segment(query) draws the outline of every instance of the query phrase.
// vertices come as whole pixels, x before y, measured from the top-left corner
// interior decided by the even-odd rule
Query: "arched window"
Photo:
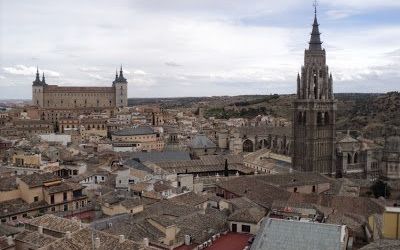
[[[329,113],[330,112],[325,112],[324,119],[324,123],[325,125],[329,125],[330,124]]]
[[[356,152],[354,156],[354,163],[358,163],[358,159],[359,161],[358,157],[358,153]]]
[[[350,153],[348,153],[347,158],[347,163],[350,164],[352,163],[352,157]]]
[[[317,125],[322,126],[320,125],[324,125],[322,124],[323,122],[322,113],[320,112],[318,112],[317,115]]]

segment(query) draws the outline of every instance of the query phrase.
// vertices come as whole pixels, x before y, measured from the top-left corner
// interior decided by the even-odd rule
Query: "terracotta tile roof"
[[[42,226],[43,228],[48,229],[52,231],[60,232],[64,233],[68,231],[73,232],[78,230],[83,226],[80,222],[69,219],[58,217],[54,215],[48,214],[47,214],[32,219],[25,223],[31,225],[38,227],[38,226]]]
[[[175,203],[181,205],[196,206],[200,204],[204,203],[208,201],[209,197],[208,195],[200,195],[193,192],[187,192],[189,193],[182,194],[169,199],[170,202]]]
[[[57,238],[45,234],[41,234],[37,231],[32,231],[26,230],[18,234],[15,238],[15,240],[18,241],[31,244],[37,248],[40,248],[52,243],[53,242],[57,240]]]
[[[47,207],[48,205],[45,201],[41,201],[30,203],[25,202],[25,201],[20,198],[16,199],[14,199],[2,202],[0,202],[0,217],[10,216],[33,210],[35,210],[43,207]]]
[[[42,174],[36,173],[34,173],[30,175],[25,175],[20,177],[18,177],[30,187],[35,187],[40,186],[47,182],[57,181],[61,181],[61,178],[57,176],[52,173],[46,173]]]
[[[222,232],[228,229],[226,221],[227,217],[223,212],[213,209],[207,209],[205,214],[201,213],[196,213],[185,216],[179,218],[175,221],[177,226],[180,230],[177,237],[183,239],[184,235],[190,235],[193,242],[199,244],[209,239],[214,235]]]
[[[252,207],[254,208],[246,208],[235,211],[234,213],[229,216],[228,220],[231,221],[242,222],[256,224],[262,219],[265,217],[265,210],[260,208]]]
[[[16,182],[16,177],[14,176],[10,176],[12,177],[8,177],[0,178],[0,191],[10,191],[18,188],[18,186]]]
[[[371,243],[359,249],[360,250],[396,250],[400,249],[400,240],[394,240],[382,239]]]
[[[244,196],[261,206],[265,208],[270,208],[274,200],[279,200],[281,199],[286,200],[290,197],[290,193],[284,189],[271,185],[261,178],[257,178],[257,176],[242,176],[226,181],[217,184],[217,186],[234,194],[238,196]]]
[[[83,189],[83,186],[77,183],[67,182],[60,183],[62,184],[46,187],[47,192],[50,194],[58,193],[63,192],[74,190],[75,190]]]
[[[152,247],[145,247],[141,244],[128,239],[125,239],[121,244],[119,241],[119,237],[105,232],[95,230],[88,228],[84,228],[72,233],[71,238],[69,239],[65,237],[54,242],[40,249],[55,250],[63,249],[70,250],[80,249],[87,250],[92,250],[94,247],[94,242],[96,238],[99,238],[100,242],[99,250],[110,250],[108,249],[121,250],[129,249],[136,250],[146,250],[155,249]]]

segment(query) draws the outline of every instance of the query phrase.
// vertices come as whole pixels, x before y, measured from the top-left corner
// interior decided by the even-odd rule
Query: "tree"
[[[229,160],[225,159],[225,163],[224,176],[227,176],[225,177],[229,176],[228,161]]]
[[[370,189],[371,189],[372,193],[374,194],[375,198],[382,197],[386,198],[390,197],[391,193],[391,187],[385,182],[381,180],[378,180],[374,182]]]

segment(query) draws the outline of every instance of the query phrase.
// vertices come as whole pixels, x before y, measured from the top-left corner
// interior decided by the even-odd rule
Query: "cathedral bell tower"
[[[322,43],[320,38],[319,25],[317,19],[316,4],[313,26],[309,44],[309,48],[305,50],[304,65],[301,69],[301,73],[297,75],[297,95],[293,105],[293,131],[294,147],[292,161],[292,167],[296,170],[306,172],[316,172],[326,174],[335,174],[335,138],[336,134],[335,123],[337,104],[334,98],[332,84],[333,84],[332,77],[326,64],[326,51],[322,47]]]

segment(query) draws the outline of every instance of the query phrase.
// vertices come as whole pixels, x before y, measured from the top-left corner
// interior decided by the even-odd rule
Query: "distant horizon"
[[[296,93],[284,93],[278,94],[280,93],[276,93],[272,94],[253,94],[233,95],[224,95],[204,96],[178,96],[158,97],[128,97],[128,99],[169,99],[190,98],[203,98],[222,97],[229,97],[250,96],[263,96],[278,95],[282,96],[283,95],[296,95]],[[334,93],[335,95],[340,94],[364,94],[383,95],[392,92],[400,92],[398,91],[390,91],[386,92],[340,92]],[[31,99],[27,98],[23,99],[13,98],[6,99],[4,98],[0,98],[0,102],[3,101],[31,101]]]

